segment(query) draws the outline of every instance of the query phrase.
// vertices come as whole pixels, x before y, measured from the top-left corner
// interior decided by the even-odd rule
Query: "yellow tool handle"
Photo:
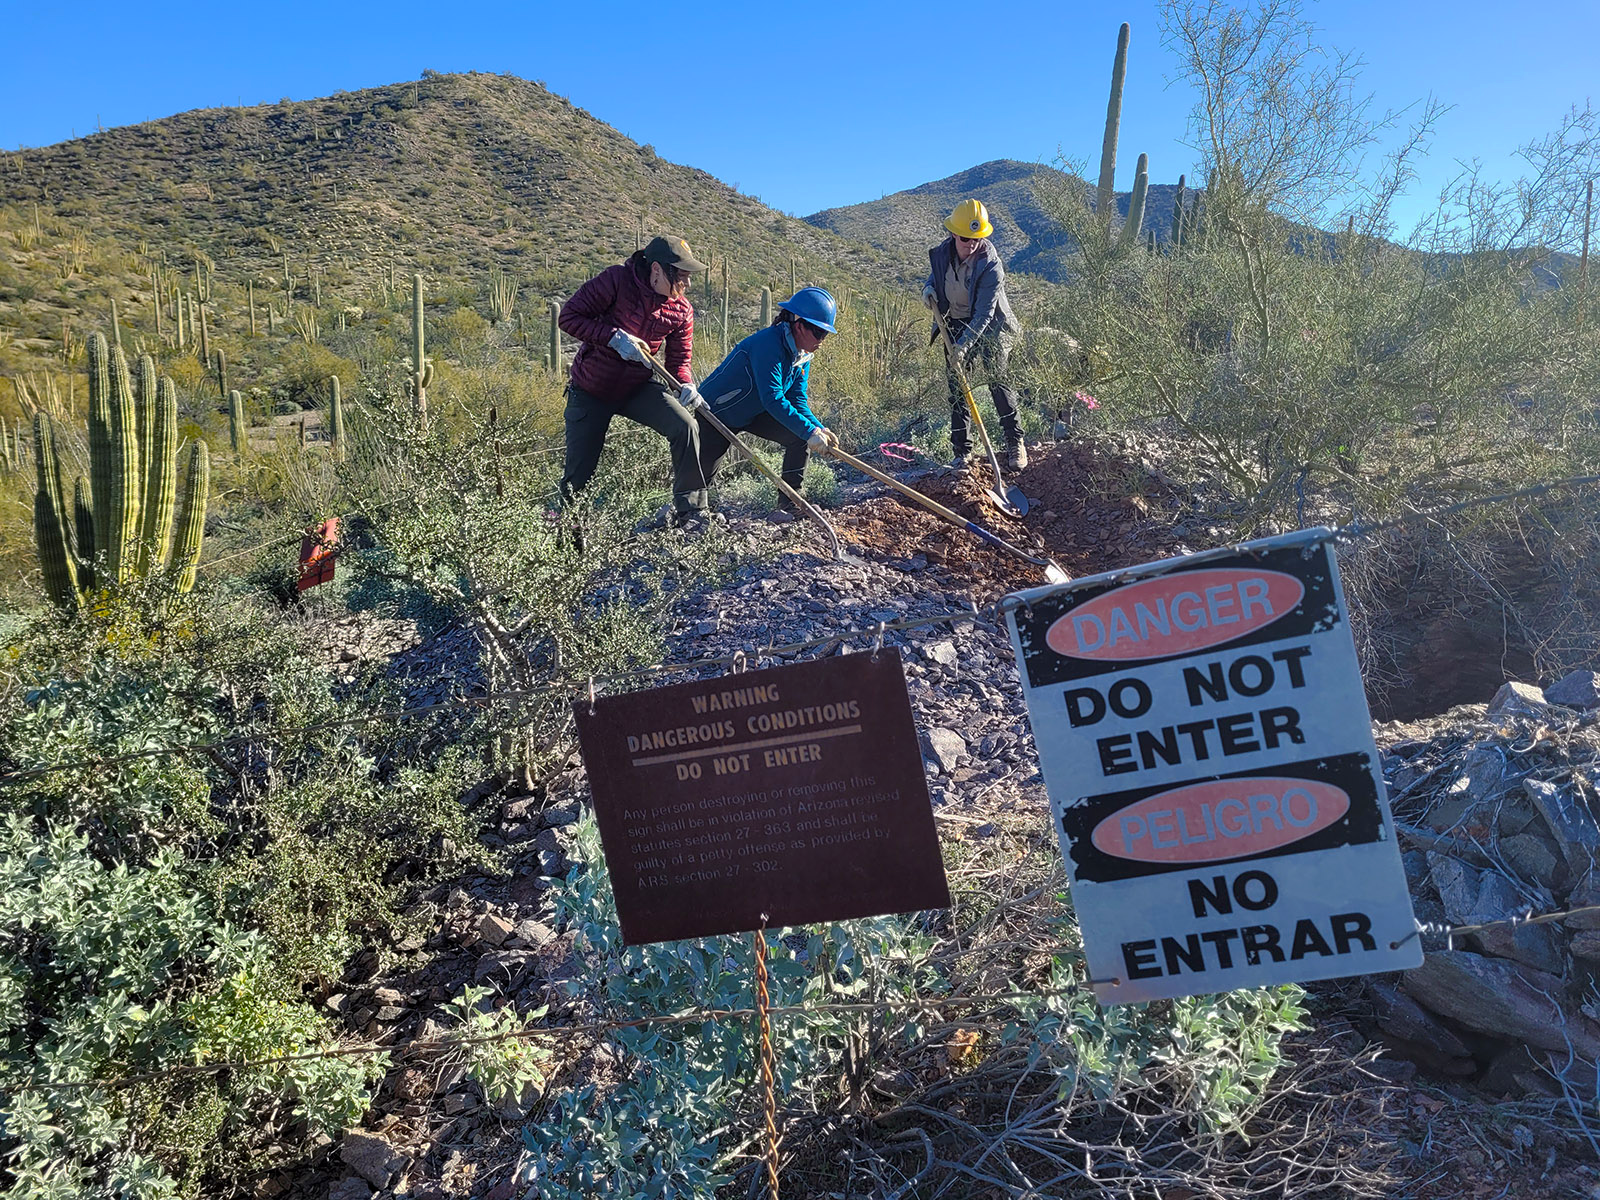
[[[943,316],[935,306],[933,314],[944,343],[948,362],[957,380],[985,447],[986,452],[992,460],[994,454],[992,445],[965,371]]]

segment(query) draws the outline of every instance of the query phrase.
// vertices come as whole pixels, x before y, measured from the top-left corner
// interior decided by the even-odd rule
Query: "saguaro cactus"
[[[346,438],[340,378],[335,375],[329,379],[330,396],[329,403],[329,425],[332,448],[336,461],[343,462],[346,456]]]
[[[1186,198],[1186,176],[1180,173],[1175,192],[1170,241],[1171,248],[1175,252],[1182,248],[1184,237],[1185,206]]]
[[[413,331],[412,380],[414,413],[421,424],[426,425],[427,417],[427,390],[432,381],[434,372],[432,363],[427,361],[425,354],[425,336],[423,302],[423,281],[421,273],[413,275]]]
[[[246,454],[248,446],[248,433],[243,410],[242,396],[238,390],[231,390],[228,395],[230,447],[234,454],[241,457]]]
[[[253,285],[253,281],[247,280],[247,290],[249,313],[249,332],[252,339],[257,335],[257,319]]]
[[[1119,31],[1111,81],[1098,182],[1096,214],[1109,241],[1114,193],[1114,177],[1120,122],[1120,112],[1131,31],[1128,23],[1123,23]]]
[[[770,287],[763,287],[760,296],[760,327],[764,329],[772,324],[772,295]]]
[[[1118,251],[1127,251],[1140,241],[1140,229],[1143,223],[1148,191],[1148,156],[1141,153],[1137,161],[1135,182],[1130,199],[1129,213],[1118,241]]]
[[[92,588],[110,586],[155,573],[165,564],[177,572],[180,591],[192,587],[203,532],[208,480],[208,451],[203,441],[194,443],[185,480],[183,527],[169,563],[165,548],[172,528],[178,439],[176,390],[170,378],[156,379],[154,361],[145,355],[139,363],[137,404],[125,355],[97,331],[88,341],[90,400],[89,423],[90,480],[76,479],[70,528],[50,418],[41,411],[34,422],[38,454],[38,487],[35,499],[35,536],[47,593],[59,607],[75,607]]]
[[[216,364],[216,375],[219,385],[219,396],[223,398],[227,397],[229,391],[228,382],[228,364],[225,352],[219,347],[216,352],[215,360]]]
[[[721,343],[722,355],[725,359],[729,350],[730,329],[729,325],[730,295],[729,276],[726,258],[722,264],[722,284]]]
[[[548,304],[549,330],[549,345],[547,355],[547,364],[552,373],[559,374],[562,366],[559,319],[561,307],[557,301],[551,300]]]

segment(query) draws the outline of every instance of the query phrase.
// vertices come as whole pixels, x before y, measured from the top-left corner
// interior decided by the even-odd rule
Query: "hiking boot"
[[[949,465],[952,470],[965,470],[973,460],[972,451],[968,448],[963,448],[955,451]]]
[[[715,513],[702,510],[695,510],[690,512],[675,513],[671,520],[671,526],[688,534],[699,534],[714,526],[726,526],[727,517],[721,513]]]
[[[1006,465],[1007,469],[1014,472],[1019,471],[1027,467],[1029,461],[1025,445],[1022,440],[1007,444],[1006,453]]]

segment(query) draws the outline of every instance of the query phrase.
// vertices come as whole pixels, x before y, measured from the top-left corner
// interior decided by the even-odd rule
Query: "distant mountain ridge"
[[[993,238],[1008,271],[1029,273],[1057,283],[1065,282],[1074,245],[1042,204],[1039,195],[1085,184],[1075,177],[1045,164],[999,159],[869,202],[823,210],[804,219],[811,224],[878,249],[907,264],[905,270],[926,273],[928,248],[946,236],[941,223],[958,202],[975,197],[987,206],[995,231]],[[1177,184],[1148,185],[1143,235],[1154,233],[1158,247],[1170,243]],[[1537,287],[1558,287],[1577,276],[1578,257],[1557,251],[1532,268]],[[1332,234],[1301,225],[1287,225],[1292,244],[1301,251],[1315,244],[1332,245]],[[1129,208],[1130,192],[1115,193],[1118,222],[1125,221]],[[1436,259],[1446,263],[1455,256],[1446,254]],[[1189,187],[1190,206],[1197,191]]]
[[[995,228],[994,241],[1008,270],[1032,273],[1060,283],[1065,278],[1067,260],[1074,247],[1040,201],[1040,190],[1082,185],[1078,179],[1048,165],[999,159],[873,201],[824,210],[804,218],[811,224],[917,264],[917,269],[926,271],[926,249],[944,236],[942,221],[960,200],[976,197],[986,205]],[[1169,241],[1176,185],[1149,185],[1144,230],[1155,232],[1159,245]],[[1118,217],[1125,219],[1129,205],[1129,192],[1116,193]]]

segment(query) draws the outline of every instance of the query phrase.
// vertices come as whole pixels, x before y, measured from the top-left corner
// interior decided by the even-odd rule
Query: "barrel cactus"
[[[173,532],[178,450],[176,392],[171,379],[156,378],[153,361],[146,357],[139,364],[137,398],[125,355],[97,331],[89,340],[89,479],[76,478],[70,517],[50,416],[41,412],[35,418],[37,489],[35,499],[35,539],[46,590],[52,602],[63,608],[77,607],[96,587],[110,589],[136,578],[171,572],[180,591],[192,589],[202,541],[209,479],[207,446],[197,440],[190,450],[177,522],[178,533],[169,557],[166,545]]]

